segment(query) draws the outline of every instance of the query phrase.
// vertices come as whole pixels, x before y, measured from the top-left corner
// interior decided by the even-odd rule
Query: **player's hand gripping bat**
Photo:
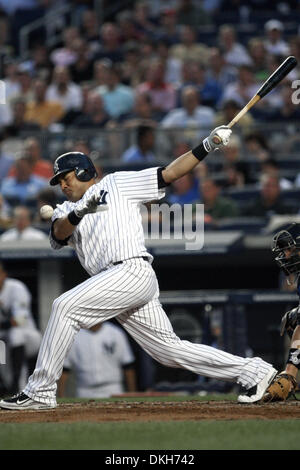
[[[273,73],[264,83],[257,92],[251,99],[240,111],[232,120],[227,126],[230,128],[240,120],[257,102],[265,96],[278,85],[297,64],[297,59],[293,56],[289,56]],[[214,136],[212,141],[216,144],[220,144],[222,142],[218,136]]]

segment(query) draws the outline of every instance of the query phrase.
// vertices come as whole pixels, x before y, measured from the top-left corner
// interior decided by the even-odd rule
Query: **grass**
[[[299,420],[277,420],[271,421],[251,420],[249,421],[216,421],[190,422],[186,421],[176,422],[118,423],[90,423],[86,422],[69,424],[43,423],[19,424],[5,424],[0,426],[0,450],[130,450],[160,450],[165,449],[186,450],[300,450]]]
[[[99,423],[87,422],[65,423],[14,423],[0,424],[0,450],[164,450],[300,450],[300,429],[299,420],[257,420],[190,421],[154,422],[134,422]],[[205,397],[185,396],[159,397],[159,401],[166,400],[170,401],[193,400],[197,399],[202,400],[235,400],[236,395],[211,395]],[[126,401],[145,401],[154,399],[149,397],[141,398],[126,398]],[[108,401],[117,401],[121,399],[111,399]],[[70,399],[60,400],[70,402]],[[82,401],[77,399],[72,401]]]

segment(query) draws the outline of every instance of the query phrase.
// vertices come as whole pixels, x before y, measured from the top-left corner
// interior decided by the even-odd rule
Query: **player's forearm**
[[[53,232],[56,239],[60,240],[64,240],[72,235],[72,234],[76,227],[75,225],[72,225],[68,218],[68,216],[66,216],[55,220],[54,224],[53,225]]]
[[[193,170],[199,163],[200,160],[194,156],[192,150],[182,155],[172,162],[162,171],[162,175],[166,183],[171,183],[176,180]],[[206,151],[203,155],[203,159],[207,155]]]

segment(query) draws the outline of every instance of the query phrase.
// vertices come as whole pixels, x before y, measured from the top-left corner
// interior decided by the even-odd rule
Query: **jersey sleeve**
[[[121,194],[128,199],[134,202],[141,203],[162,199],[165,195],[165,188],[159,184],[158,174],[159,166],[154,168],[149,168],[138,171],[129,171],[117,172],[113,174],[113,177],[117,187]]]
[[[62,248],[62,247],[67,245],[69,240],[73,237],[72,236],[64,240],[59,240],[55,238],[53,231],[53,226],[56,220],[59,218],[65,217],[67,215],[73,210],[74,203],[67,201],[66,201],[62,204],[58,204],[56,207],[52,216],[52,223],[50,232],[49,236],[50,242],[50,244],[52,248],[57,250]]]

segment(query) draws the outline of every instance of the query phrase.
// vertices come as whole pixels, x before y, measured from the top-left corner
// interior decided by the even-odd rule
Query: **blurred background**
[[[44,332],[54,298],[87,277],[70,249],[52,252],[48,242],[49,223],[40,219],[38,209],[45,204],[56,205],[64,200],[59,191],[49,186],[53,162],[59,154],[72,150],[88,152],[97,167],[99,179],[109,172],[164,165],[199,143],[216,126],[228,123],[249,100],[268,77],[288,55],[295,55],[299,64],[276,89],[255,106],[234,126],[232,140],[224,150],[214,152],[196,167],[194,173],[177,181],[167,192],[161,204],[204,204],[204,247],[200,250],[186,250],[184,240],[146,239],[147,247],[155,258],[154,265],[161,288],[161,300],[176,332],[184,339],[213,345],[239,355],[259,355],[280,369],[285,363],[285,339],[279,336],[279,323],[284,312],[298,303],[293,286],[288,286],[281,277],[271,255],[270,245],[273,233],[290,221],[299,221],[300,171],[300,21],[300,1],[150,0],[137,1],[97,0],[0,0],[0,257],[6,264],[9,276],[23,281],[32,294],[32,313],[39,331]],[[155,363],[133,343],[138,390],[184,390],[188,392],[228,391],[228,385],[206,380],[180,370],[165,368]],[[8,385],[8,366],[0,366],[1,381]],[[151,225],[151,205],[145,222]]]

